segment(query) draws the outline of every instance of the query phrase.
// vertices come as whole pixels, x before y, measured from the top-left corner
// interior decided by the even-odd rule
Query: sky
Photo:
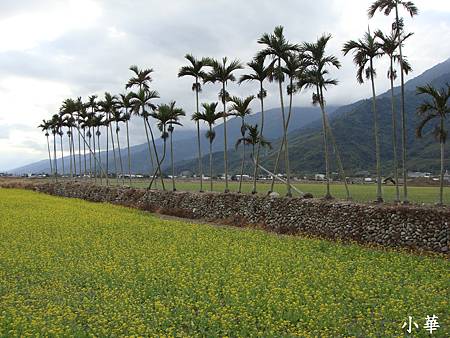
[[[159,92],[161,98],[154,103],[166,103],[174,99],[189,115],[194,111],[195,99],[191,89],[192,80],[188,78],[177,78],[178,69],[186,63],[183,55],[190,53],[197,57],[207,56],[217,58],[225,56],[247,62],[262,48],[256,41],[264,32],[272,32],[276,25],[284,25],[286,38],[293,43],[315,40],[324,33],[331,33],[333,37],[328,46],[328,53],[337,55],[343,66],[331,74],[339,80],[339,85],[328,90],[326,98],[328,104],[341,105],[370,96],[370,84],[357,84],[351,56],[344,57],[340,49],[347,40],[360,38],[368,28],[388,32],[393,18],[377,13],[373,19],[368,19],[366,12],[373,0],[286,0],[282,1],[264,0],[179,0],[175,1],[141,0],[0,0],[0,171],[9,170],[34,161],[47,158],[47,146],[45,137],[36,127],[41,121],[58,112],[63,99],[80,96],[84,99],[93,94],[101,96],[107,91],[116,94],[125,92],[124,85],[132,74],[128,69],[130,65],[154,69],[152,87]],[[414,33],[403,50],[415,70],[408,78],[415,76],[450,57],[450,0],[414,0],[421,13],[412,19],[405,14],[406,31]],[[376,87],[380,93],[388,89],[389,84],[386,78],[387,60],[380,60],[375,64],[378,71]],[[257,93],[257,83],[239,85],[233,84],[228,87],[231,95],[245,96]],[[139,120],[132,121],[131,144],[144,143],[145,133]],[[218,84],[205,84],[201,96],[201,102],[217,101]],[[268,84],[267,108],[277,107],[279,98],[273,85]],[[307,106],[311,104],[311,93],[305,92],[295,97],[294,106]],[[192,122],[187,117],[183,122],[186,128],[193,128]],[[258,104],[254,101],[253,111],[258,112]],[[236,73],[238,77],[244,70]]]

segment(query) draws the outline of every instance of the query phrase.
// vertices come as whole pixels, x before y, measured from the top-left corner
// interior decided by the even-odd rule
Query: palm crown
[[[412,17],[418,14],[418,9],[412,1],[394,0],[377,0],[368,8],[368,14],[370,18],[373,17],[377,10],[384,13],[386,16],[390,15],[391,11],[399,5],[401,5],[410,15]]]
[[[141,89],[136,93],[131,93],[131,97],[130,101],[132,105],[132,112],[136,115],[146,118],[149,116],[149,112],[145,109],[148,108],[151,110],[155,110],[156,106],[150,101],[154,99],[159,98],[159,95],[157,91],[147,90]]]
[[[229,99],[229,103],[230,101],[232,103],[229,110],[229,114],[235,116],[243,118],[247,115],[251,114],[252,111],[250,107],[250,104],[254,97],[252,94],[251,96],[249,96],[244,99],[242,99],[239,97],[234,96]]]
[[[325,89],[330,85],[337,85],[337,80],[326,77],[329,73],[328,69],[325,67],[329,66],[337,68],[341,67],[339,60],[333,55],[327,55],[325,51],[327,45],[332,36],[329,34],[324,34],[315,42],[311,43],[307,42],[303,43],[302,48],[302,54],[308,66],[301,84],[305,85],[308,87],[315,87]],[[313,94],[313,103],[320,103],[324,104],[323,98],[319,98],[316,94]]]
[[[447,103],[450,98],[450,85],[447,83],[446,88],[436,89],[430,85],[417,87],[417,92],[419,95],[424,94],[428,95],[431,99],[431,101],[425,100],[418,108],[417,112],[423,119],[417,127],[416,131],[418,138],[422,137],[423,129],[429,122],[435,119],[445,119],[450,112],[450,107]],[[441,126],[436,126],[434,133],[436,137],[443,143],[446,141],[447,133]]]
[[[197,112],[192,115],[192,120],[197,121],[203,121],[207,123],[211,129],[212,125],[214,125],[217,120],[223,116],[224,115],[220,112],[216,113],[216,108],[218,104],[219,103],[216,102],[212,103],[202,103],[202,107],[204,108],[204,112],[200,113],[201,112]],[[215,137],[215,133],[213,130],[209,130],[206,135],[208,139],[209,139],[211,143],[213,141]]]
[[[133,72],[135,76],[129,79],[129,80],[126,85],[126,89],[131,88],[135,86],[137,86],[141,89],[143,88],[148,89],[149,87],[149,83],[153,81],[152,80],[151,73],[153,73],[153,69],[152,68],[146,69],[139,69],[135,64],[128,69]]]
[[[208,74],[202,69],[210,64],[211,60],[207,58],[197,59],[191,54],[186,54],[185,57],[190,63],[190,65],[181,67],[178,74],[178,77],[191,76],[195,78],[195,81],[192,86],[192,90],[194,91],[196,90],[200,92],[201,90],[201,84],[199,83],[199,79],[203,80]]]
[[[383,54],[382,45],[376,41],[375,37],[369,32],[365,32],[363,39],[355,40],[351,40],[345,43],[342,50],[345,56],[350,52],[353,52],[353,61],[358,68],[357,71],[357,80],[360,84],[364,82],[364,76],[367,80],[372,76],[374,77],[376,73],[375,70],[371,64],[371,60],[375,58],[381,57]]]
[[[167,125],[174,125],[172,124],[182,125],[178,121],[181,116],[185,116],[185,112],[182,108],[178,108],[174,105],[176,105],[176,101],[173,101],[168,104],[162,104],[158,105],[157,110],[150,115],[158,121],[157,125],[159,130],[163,133],[164,138],[165,129]]]
[[[381,30],[377,30],[374,35],[381,40],[381,49],[383,53],[387,55],[395,61],[399,63],[401,62],[400,55],[396,53],[396,51],[399,45],[398,36],[394,30],[389,35],[385,35]],[[403,70],[405,74],[407,74],[412,71],[412,68],[404,55],[403,58]],[[393,69],[389,69],[387,74],[388,78],[396,79],[396,71]],[[404,40],[413,35],[413,32],[401,37],[402,44]]]
[[[207,64],[213,68],[204,76],[204,82],[211,82],[213,83],[218,82],[225,83],[225,84],[229,81],[234,82],[236,79],[233,73],[236,70],[244,68],[238,59],[231,60],[228,64],[228,58],[224,57],[221,62],[212,58]]]

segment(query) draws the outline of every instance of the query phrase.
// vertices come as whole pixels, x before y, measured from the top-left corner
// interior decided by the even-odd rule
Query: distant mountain
[[[177,162],[195,159],[197,155],[197,143],[196,130],[177,127],[174,133],[174,157]],[[291,120],[290,132],[302,127],[320,118],[320,112],[318,108],[314,107],[294,107]],[[148,154],[148,145],[145,143],[131,147],[132,169],[134,173],[149,173],[150,165],[150,160]],[[274,140],[282,136],[282,124],[279,109],[270,109],[265,112],[265,135],[268,139]],[[228,149],[234,149],[234,145],[237,138],[240,137],[240,128],[241,122],[239,118],[232,117],[227,120],[228,144]],[[50,172],[48,160],[44,160],[11,170],[10,172],[19,174],[26,173],[33,173]],[[219,151],[223,149],[223,126],[221,122],[214,129],[216,132],[216,136],[213,146],[213,151]],[[205,135],[205,126],[202,125],[201,138],[201,146],[204,155],[209,147]],[[262,113],[258,112],[247,117],[246,121],[251,124],[259,123],[261,114]],[[126,149],[122,149],[122,154],[125,170],[127,170],[127,156]],[[163,143],[161,139],[156,140],[158,152],[161,155],[163,148]],[[114,163],[112,151],[110,151],[109,160],[109,165],[114,171]],[[169,154],[163,164],[164,169],[169,166]],[[106,152],[102,151],[102,163],[106,163]],[[329,106],[329,112],[331,113],[338,108],[334,106]],[[58,168],[61,169],[62,163],[61,158],[58,161]],[[68,167],[69,159],[65,156],[66,167]],[[101,140],[102,146],[102,150],[104,150],[105,140]],[[77,156],[77,167],[79,165]]]
[[[338,108],[330,117],[330,123],[339,148],[344,166],[348,173],[354,173],[360,170],[375,172],[375,161],[373,127],[373,116],[370,98]],[[437,171],[439,167],[439,145],[431,134],[421,139],[416,139],[415,130],[419,122],[419,118],[416,113],[417,107],[425,98],[416,95],[416,87],[430,83],[434,86],[441,87],[450,82],[450,58],[405,83],[405,95],[407,122],[408,169],[415,171]],[[291,131],[288,136],[291,167],[292,172],[300,174],[324,172],[322,129],[321,120],[316,120],[301,128]],[[392,133],[390,93],[386,92],[377,97],[377,106],[379,118],[382,166],[384,175],[389,175],[392,171]],[[272,170],[281,139],[273,141],[273,150],[265,152],[261,162],[268,168]],[[399,164],[401,159],[400,88],[395,88],[397,113]],[[229,167],[231,173],[239,173],[240,156],[237,151],[229,150]],[[223,173],[223,152],[214,154],[214,172]],[[197,161],[184,161],[177,163],[176,167],[178,172],[185,169],[195,170]],[[450,159],[448,147],[446,153],[446,168],[450,168]],[[336,161],[332,151],[332,169],[336,170]],[[207,166],[207,156],[202,161]],[[447,119],[448,130],[450,128],[450,120]],[[247,170],[251,167],[248,161]]]

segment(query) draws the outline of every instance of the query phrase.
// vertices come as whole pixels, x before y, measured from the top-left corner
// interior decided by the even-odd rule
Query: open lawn
[[[439,187],[424,187],[410,186],[408,190],[410,202],[417,203],[427,203],[431,204],[438,201]],[[375,201],[376,197],[376,184],[351,184],[349,188],[352,199],[356,201]],[[325,183],[304,183],[295,185],[300,191],[312,193],[316,197],[321,197],[325,195],[326,189]],[[198,191],[199,187],[199,182],[177,181],[176,186],[177,190],[194,191]],[[331,184],[331,193],[335,198],[342,199],[346,199],[346,192],[343,184]],[[395,199],[395,187],[391,185],[385,185],[383,189],[384,198],[386,202],[393,202]],[[270,183],[258,183],[257,188],[259,193],[266,193],[270,188]],[[217,181],[213,186],[215,191],[224,191],[225,185],[224,181]],[[450,187],[444,187],[444,203],[450,204]],[[283,195],[286,193],[286,186],[283,184],[276,184],[274,190]],[[132,186],[139,187],[147,187],[149,181],[135,180]],[[247,182],[243,182],[243,192],[248,193],[252,192],[252,183]],[[231,191],[238,191],[239,182],[230,182],[229,186]],[[170,180],[166,180],[166,188],[171,190],[172,186]],[[209,190],[209,181],[204,181],[204,190]],[[112,183],[117,184],[116,180],[111,180]],[[293,191],[294,196],[299,194]],[[159,180],[158,187],[161,187]]]
[[[276,235],[258,230],[212,226],[161,219],[144,212],[106,204],[96,204],[79,200],[54,197],[29,191],[0,189],[0,336],[88,336],[156,335],[187,336],[330,336],[386,337],[403,336],[402,325],[410,316],[420,325],[416,336],[429,336],[423,327],[427,315],[436,315],[441,326],[432,336],[443,337],[449,334],[449,262],[441,256],[423,256],[306,238]]]

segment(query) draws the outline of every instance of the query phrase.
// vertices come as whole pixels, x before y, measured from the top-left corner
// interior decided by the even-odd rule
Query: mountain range
[[[335,109],[329,118],[331,127],[334,134],[346,173],[353,174],[362,170],[375,173],[375,160],[372,103],[372,99],[365,99]],[[416,112],[417,108],[426,97],[416,95],[416,87],[429,83],[438,88],[450,83],[450,59],[446,60],[405,83],[405,107],[407,127],[407,168],[412,171],[437,171],[440,167],[439,144],[430,132],[431,127],[427,128],[428,133],[421,139],[416,138],[415,131],[420,119]],[[288,135],[291,169],[293,173],[300,174],[323,173],[325,169],[322,136],[322,125],[320,117],[303,127],[290,131]],[[381,158],[382,163],[383,175],[391,175],[393,167],[391,97],[390,91],[378,95],[376,101],[379,118]],[[397,137],[399,164],[401,158],[400,87],[394,88],[397,123]],[[262,165],[269,169],[273,168],[274,163],[281,139],[272,142],[272,151],[266,150],[262,159]],[[240,153],[230,149],[228,156],[230,173],[238,173],[240,168]],[[213,154],[214,172],[223,173],[223,152]],[[184,170],[195,170],[197,161],[184,161],[177,163],[176,172]],[[331,151],[331,164],[332,170],[337,171],[337,166],[334,154]],[[445,166],[450,168],[450,155],[447,147]],[[251,161],[247,160],[246,170],[250,169]],[[207,166],[208,158],[203,157],[203,164]],[[447,119],[447,130],[450,129],[449,119]],[[280,169],[283,170],[283,162]]]
[[[331,127],[337,143],[344,167],[349,174],[362,170],[375,171],[375,158],[371,99],[364,99],[341,107],[327,106]],[[419,139],[415,138],[415,130],[420,118],[416,114],[417,107],[425,98],[416,95],[416,87],[430,83],[434,86],[441,87],[450,82],[450,58],[405,83],[405,96],[407,123],[408,168],[413,171],[436,171],[439,167],[439,145],[431,134]],[[294,107],[288,135],[291,167],[292,172],[298,174],[324,172],[321,112],[317,107]],[[379,118],[381,155],[383,174],[390,174],[392,170],[392,131],[390,90],[377,96],[377,106]],[[197,144],[196,131],[178,128],[174,133],[174,153],[176,173],[186,170],[195,172],[197,168]],[[279,107],[265,111],[264,136],[272,142],[273,150],[265,150],[262,154],[262,165],[272,169],[283,131]],[[227,123],[228,139],[228,153],[230,173],[238,173],[240,166],[240,149],[236,150],[234,146],[236,140],[240,135],[240,118],[230,118]],[[148,173],[150,168],[146,143],[131,148],[132,168],[134,173]],[[215,173],[223,173],[223,125],[219,124],[215,126],[216,136],[213,145],[213,169]],[[49,172],[48,160],[44,160],[10,171],[14,173]],[[400,128],[400,87],[394,88],[397,115],[399,160],[401,155]],[[208,159],[207,153],[208,145],[203,129],[201,139],[203,156],[202,160],[204,168],[207,169]],[[251,124],[259,123],[261,112],[247,116],[247,122]],[[165,172],[168,173],[169,160],[168,155],[163,166]],[[122,152],[125,170],[127,170],[126,150]],[[162,142],[160,138],[156,145],[160,154],[162,150]],[[336,162],[332,156],[332,169],[336,171]],[[449,156],[446,150],[446,167],[449,167]],[[114,162],[110,154],[110,167],[114,169]],[[107,156],[104,151],[102,157],[103,164]],[[246,167],[250,169],[251,163],[248,159]]]

